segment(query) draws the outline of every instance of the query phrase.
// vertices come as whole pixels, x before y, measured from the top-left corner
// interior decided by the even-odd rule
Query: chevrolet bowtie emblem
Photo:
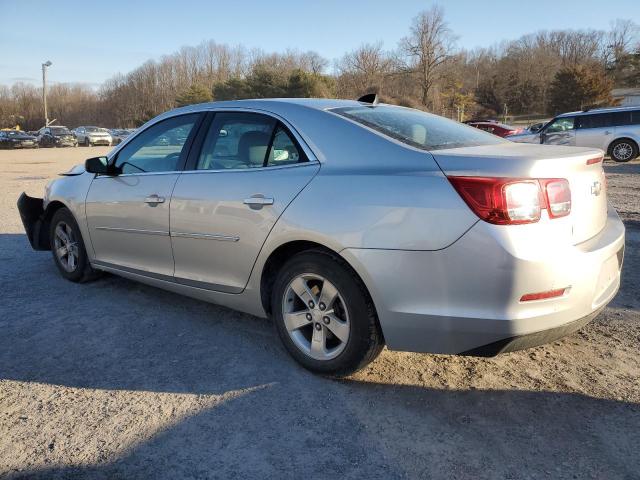
[[[597,181],[596,181],[592,184],[591,189],[591,194],[595,196],[599,196],[601,192],[602,188],[601,182]]]

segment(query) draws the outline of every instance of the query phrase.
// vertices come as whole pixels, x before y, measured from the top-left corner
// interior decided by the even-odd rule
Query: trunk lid
[[[587,164],[587,160],[603,157],[603,151],[596,149],[560,146],[535,145],[512,143],[438,150],[431,152],[443,172],[448,176],[470,176],[524,178],[566,178],[570,183],[572,204],[569,218],[572,225],[572,237],[574,245],[583,242],[595,236],[604,228],[607,217],[607,206],[606,183],[602,162]],[[547,218],[543,221],[558,221]]]

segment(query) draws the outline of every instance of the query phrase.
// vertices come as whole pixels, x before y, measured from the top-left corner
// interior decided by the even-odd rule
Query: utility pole
[[[43,91],[43,99],[44,111],[45,123],[45,127],[48,127],[49,123],[47,108],[47,101],[46,78],[46,69],[52,65],[52,61],[47,61],[42,64]]]

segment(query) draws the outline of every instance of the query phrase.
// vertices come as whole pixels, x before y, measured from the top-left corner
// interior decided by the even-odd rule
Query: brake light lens
[[[547,208],[550,218],[556,218],[568,215],[571,210],[571,194],[569,184],[566,179],[524,179],[481,177],[448,177],[451,183],[474,213],[483,220],[493,224],[504,225],[534,223],[540,220],[542,210]]]
[[[571,193],[568,181],[564,179],[545,179],[539,181],[544,188],[548,209],[549,218],[556,218],[565,216],[569,214],[571,210]]]

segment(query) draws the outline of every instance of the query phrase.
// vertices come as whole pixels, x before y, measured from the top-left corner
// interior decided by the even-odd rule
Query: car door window
[[[560,132],[573,130],[574,126],[574,117],[562,117],[564,118],[559,118],[552,122],[547,128],[545,133],[556,133]]]
[[[240,112],[234,113],[222,112],[216,114],[206,137],[196,166],[197,170],[215,170],[256,168],[264,166],[267,153],[277,123],[275,119],[261,114]]]
[[[143,131],[125,146],[118,154],[115,161],[115,166],[118,171],[125,174],[155,172],[168,172],[180,170],[187,153],[184,148],[200,114],[189,114],[170,118],[154,125]]]
[[[303,152],[296,144],[290,135],[282,125],[278,125],[271,145],[269,149],[266,166],[278,166],[294,164],[307,161],[307,159]]]

